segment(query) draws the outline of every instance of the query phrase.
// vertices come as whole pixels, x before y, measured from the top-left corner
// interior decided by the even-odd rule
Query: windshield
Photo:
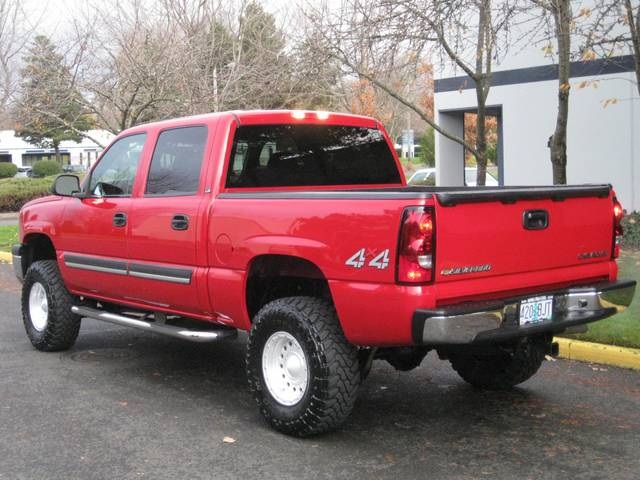
[[[401,184],[400,176],[393,156],[380,130],[360,127],[316,125],[278,125],[239,126],[236,132],[226,182],[226,187],[271,187],[380,184]]]

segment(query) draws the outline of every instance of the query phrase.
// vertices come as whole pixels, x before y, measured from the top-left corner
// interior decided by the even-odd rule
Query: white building
[[[35,161],[53,158],[54,150],[38,148],[15,136],[15,130],[0,130],[0,162],[12,162],[19,167],[26,166],[32,166]],[[63,160],[63,164],[80,165],[87,167],[91,166],[95,161],[103,149],[93,141],[85,138],[79,143],[68,141],[63,141],[60,146],[60,153]],[[114,135],[104,130],[90,130],[87,134],[106,146],[110,142]]]
[[[567,177],[570,184],[589,183],[611,183],[624,207],[629,211],[640,210],[640,98],[637,90],[632,55],[621,54],[605,60],[579,61],[571,63]],[[526,48],[512,48],[514,52],[494,67],[491,89],[487,101],[491,114],[496,116],[498,121],[498,176],[502,185],[543,185],[552,183],[552,171],[548,141],[555,128],[558,86],[557,66],[534,41]],[[455,76],[453,69],[449,68],[435,81],[435,120],[450,132],[462,137],[464,130],[463,120],[465,112],[475,113],[477,106],[474,84],[467,76]],[[436,163],[438,184],[448,186],[463,185],[463,147],[436,133]],[[512,38],[518,38],[517,32],[512,32]]]

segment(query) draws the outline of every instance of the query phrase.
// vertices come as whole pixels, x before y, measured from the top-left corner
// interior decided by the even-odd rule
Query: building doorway
[[[499,167],[498,156],[498,142],[499,138],[498,125],[498,115],[485,115],[485,125],[487,145],[486,153],[487,161],[487,165],[485,181],[485,186],[497,186],[503,184]],[[477,186],[477,164],[475,155],[471,152],[465,149],[464,162],[464,176],[465,186]],[[476,141],[477,113],[473,112],[466,112],[463,119],[464,125],[464,138],[466,142],[475,145]]]
[[[437,185],[444,186],[475,186],[477,168],[474,156],[459,143],[437,134],[436,139],[436,169]],[[487,170],[489,174],[485,181],[487,186],[504,185],[502,119],[502,106],[488,106],[486,112],[490,150]],[[477,108],[437,111],[437,120],[440,126],[448,132],[473,144],[475,143],[475,120],[477,116]]]

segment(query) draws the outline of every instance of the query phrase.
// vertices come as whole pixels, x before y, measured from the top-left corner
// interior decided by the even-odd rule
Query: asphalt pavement
[[[352,418],[337,432],[307,439],[293,439],[273,431],[264,423],[247,389],[244,368],[245,335],[218,345],[191,344],[84,319],[77,345],[65,353],[35,352],[24,333],[19,313],[19,287],[7,265],[0,265],[0,479],[305,479],[365,478],[420,479],[638,479],[640,470],[640,372],[559,360],[546,362],[537,376],[510,392],[481,392],[460,381],[449,365],[430,353],[420,368],[408,373],[397,372],[384,362],[376,363],[363,386]]]

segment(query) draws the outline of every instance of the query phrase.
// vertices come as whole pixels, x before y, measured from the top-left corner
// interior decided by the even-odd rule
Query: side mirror
[[[68,175],[64,174],[58,176],[55,180],[52,187],[52,192],[54,195],[67,196],[73,196],[74,193],[79,193],[81,190],[79,177],[72,175]]]

